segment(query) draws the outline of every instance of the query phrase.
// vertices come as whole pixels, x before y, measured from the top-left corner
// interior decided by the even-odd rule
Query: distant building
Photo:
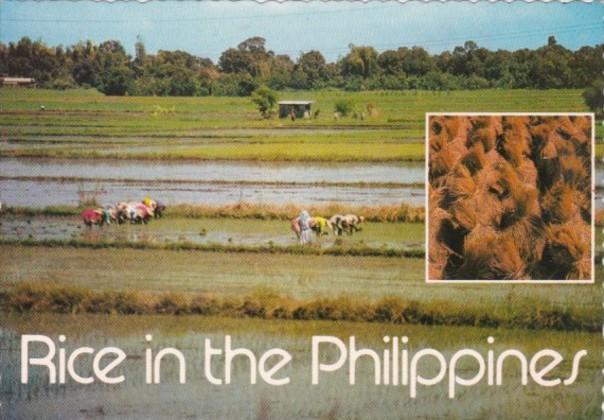
[[[36,82],[34,78],[22,77],[0,77],[0,86],[17,87],[34,87]]]
[[[315,101],[295,100],[288,100],[286,101],[278,101],[279,109],[279,117],[284,118],[290,116],[293,111],[297,118],[310,117],[311,115],[311,106]]]

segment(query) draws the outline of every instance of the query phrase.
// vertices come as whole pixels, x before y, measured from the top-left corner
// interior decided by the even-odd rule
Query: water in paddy
[[[301,186],[256,184],[248,185],[224,185],[208,183],[165,183],[107,181],[89,182],[56,181],[6,180],[0,180],[0,201],[10,206],[41,207],[57,205],[78,205],[81,195],[95,197],[98,202],[104,204],[133,200],[139,201],[148,196],[170,205],[181,203],[193,204],[216,205],[234,204],[242,201],[254,204],[272,203],[277,204],[293,203],[310,205],[336,202],[351,205],[380,205],[405,203],[415,206],[423,205],[425,196],[422,188],[403,187],[395,188],[368,188],[344,186]]]
[[[242,201],[253,203],[284,203],[317,204],[332,202],[355,205],[371,205],[404,203],[422,206],[424,198],[423,188],[402,186],[369,188],[350,185],[329,185],[319,186],[297,185],[273,185],[266,182],[303,183],[389,183],[410,184],[423,182],[424,170],[421,164],[398,165],[392,164],[358,164],[340,163],[334,164],[230,162],[165,162],[94,160],[85,161],[53,159],[33,159],[7,158],[0,161],[0,201],[12,206],[42,207],[53,205],[77,205],[82,195],[95,197],[101,204],[127,200],[138,200],[148,195],[169,204],[184,203],[218,205],[230,204]],[[27,177],[47,177],[47,179],[27,179]],[[96,181],[73,179],[74,177],[92,179]],[[237,181],[246,181],[243,186]]]
[[[0,219],[0,238],[20,240],[28,239],[43,240],[58,240],[81,239],[89,241],[117,241],[140,242],[160,244],[170,242],[188,242],[198,244],[242,245],[251,246],[265,246],[271,244],[282,246],[297,245],[297,240],[287,221],[238,220],[230,219],[178,219],[168,218],[152,221],[147,225],[114,224],[109,226],[86,228],[77,217],[26,217],[6,215]],[[423,247],[423,225],[414,224],[366,223],[363,230],[352,236],[344,235],[338,238],[338,243],[344,246],[363,245],[376,248],[403,249],[415,249]],[[320,237],[321,247],[327,247],[335,245],[336,238],[332,235]],[[313,234],[313,239],[316,243],[319,239]]]
[[[181,180],[208,181],[212,180],[233,181],[243,180],[261,182],[360,182],[423,183],[425,178],[424,164],[420,163],[390,164],[340,163],[309,163],[293,162],[283,163],[210,161],[185,161],[171,162],[161,161],[153,162],[137,160],[120,161],[116,160],[91,160],[83,161],[64,159],[42,159],[0,158],[0,176],[21,177],[31,176],[44,177],[80,177],[106,179]]]
[[[528,334],[515,330],[404,325],[291,321],[240,320],[205,317],[46,315],[32,317],[11,315],[0,323],[0,370],[2,374],[0,385],[3,418],[28,419],[64,418],[193,419],[299,419],[368,418],[391,419],[412,418],[457,419],[490,417],[484,413],[504,413],[507,418],[567,418],[600,418],[601,374],[599,367],[598,334],[535,332]],[[349,336],[356,335],[357,347],[372,349],[380,354],[385,347],[382,336],[409,336],[410,355],[422,348],[438,348],[448,361],[456,350],[470,347],[486,358],[487,350],[494,350],[496,355],[509,348],[517,348],[530,357],[541,348],[554,348],[569,358],[581,348],[589,350],[576,383],[571,386],[539,387],[532,382],[527,386],[519,386],[519,370],[515,363],[505,363],[502,386],[487,386],[485,378],[473,387],[458,386],[455,401],[447,397],[447,377],[435,386],[418,386],[417,399],[410,399],[408,385],[375,385],[373,360],[361,357],[356,363],[356,385],[348,384],[348,363],[334,373],[321,372],[318,385],[311,386],[311,339],[312,335],[337,335],[347,342]],[[49,336],[56,343],[58,334],[65,334],[67,339],[61,346],[71,352],[77,347],[88,346],[96,350],[108,346],[117,346],[128,356],[112,373],[126,376],[123,383],[112,385],[94,384],[80,385],[69,379],[62,385],[48,383],[48,370],[34,365],[30,370],[27,384],[20,384],[20,335],[35,332]],[[274,378],[291,378],[284,386],[268,386],[258,376],[258,384],[250,385],[250,362],[242,355],[233,359],[231,384],[213,385],[205,378],[203,340],[210,339],[213,347],[224,349],[225,334],[231,334],[234,348],[246,347],[259,356],[270,348],[284,348],[293,358]],[[160,348],[174,347],[182,351],[186,362],[186,384],[178,384],[179,366],[173,356],[165,356],[161,366],[161,385],[145,384],[144,357],[145,349],[151,347],[156,355]],[[437,375],[438,367],[434,358],[426,358],[421,365],[421,374],[429,379]],[[91,357],[83,356],[76,359],[75,371],[84,377],[91,374]],[[456,366],[461,374],[470,377],[477,369],[476,362],[467,358]],[[321,347],[321,362],[334,362],[339,355],[334,345]],[[224,378],[224,356],[214,356],[212,366],[212,376]],[[44,346],[33,344],[31,350],[34,357],[43,356]],[[495,346],[485,344],[488,335],[496,336]],[[145,333],[153,336],[152,345],[147,345],[144,339]],[[565,377],[569,369],[566,362],[560,370]]]

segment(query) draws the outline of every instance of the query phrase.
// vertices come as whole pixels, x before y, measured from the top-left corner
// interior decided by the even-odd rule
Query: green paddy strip
[[[495,328],[536,329],[595,332],[600,330],[600,323],[595,320],[590,321],[575,316],[568,308],[555,308],[545,309],[537,307],[527,308],[511,317],[502,317],[492,312],[478,310],[463,303],[423,303],[396,298],[385,298],[374,303],[345,297],[308,300],[299,300],[277,295],[254,295],[238,297],[231,297],[208,294],[188,295],[168,292],[153,294],[137,291],[97,291],[75,286],[61,286],[38,283],[21,283],[0,292],[0,309],[7,313],[115,314],[120,315],[190,315],[289,320],[314,320],[349,321],[375,323],[463,326],[471,326]]]
[[[240,202],[232,205],[212,206],[180,204],[168,207],[163,216],[167,218],[175,217],[188,218],[221,218],[244,219],[277,220],[289,220],[300,213],[302,206],[296,205],[255,204]],[[413,207],[405,204],[397,205],[367,206],[350,206],[334,203],[330,204],[304,207],[312,214],[321,215],[346,214],[353,213],[364,217],[367,222],[398,222],[423,223],[426,214],[422,207]],[[84,208],[73,206],[64,205],[62,206],[49,206],[41,208],[25,207],[7,207],[2,210],[7,214],[18,216],[78,216]]]
[[[215,243],[205,244],[191,243],[186,241],[170,243],[155,243],[140,241],[91,241],[80,239],[57,240],[53,239],[0,239],[0,245],[18,245],[32,247],[48,247],[52,248],[61,247],[75,248],[106,249],[110,248],[119,249],[160,250],[213,252],[234,253],[275,254],[342,256],[377,257],[400,258],[425,258],[425,249],[405,249],[373,248],[365,246],[353,246],[349,247],[333,246],[324,249],[312,246],[304,246],[294,245],[290,246],[274,245],[227,245]]]
[[[375,188],[424,188],[425,184],[420,182],[410,183],[388,182],[338,182],[320,181],[316,182],[276,181],[223,180],[198,180],[184,179],[180,180],[176,179],[171,180],[159,179],[106,178],[63,176],[4,176],[0,175],[0,181],[23,181],[46,182],[108,182],[131,183],[148,183],[156,185],[186,184],[237,185],[260,185],[290,187],[343,187],[366,188],[370,189]]]
[[[367,143],[321,143],[310,145],[302,143],[222,144],[201,145],[171,149],[167,147],[152,151],[131,150],[119,151],[71,147],[67,148],[25,148],[0,150],[0,157],[11,157],[34,158],[38,157],[76,159],[157,160],[195,160],[200,161],[223,160],[243,160],[261,162],[283,161],[288,162],[374,162],[378,163],[397,162],[420,162],[424,160],[424,144],[420,143],[393,144],[376,142],[375,144]]]

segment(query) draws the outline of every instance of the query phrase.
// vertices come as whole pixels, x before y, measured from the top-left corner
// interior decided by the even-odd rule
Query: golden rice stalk
[[[591,231],[589,226],[584,223],[576,223],[572,222],[559,225],[552,225],[547,228],[546,244],[544,250],[541,268],[543,273],[549,278],[555,279],[582,280],[591,278],[591,250],[590,243]]]
[[[490,227],[480,226],[467,235],[464,244],[463,263],[456,272],[453,274],[455,278],[464,279],[492,279],[496,280],[511,279],[520,279],[524,277],[524,272],[525,264],[520,255],[517,247],[511,239],[500,234]]]

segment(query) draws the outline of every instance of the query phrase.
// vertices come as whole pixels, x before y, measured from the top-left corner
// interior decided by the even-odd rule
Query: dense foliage
[[[558,44],[553,36],[549,38],[547,44],[534,50],[526,49],[489,51],[470,40],[448,52],[432,55],[421,47],[401,48],[379,52],[371,46],[350,45],[349,53],[330,64],[320,52],[315,50],[302,53],[295,61],[287,55],[279,55],[267,49],[265,39],[260,37],[250,38],[222,53],[217,63],[182,51],[159,51],[155,54],[147,54],[140,39],[135,46],[135,57],[129,56],[120,42],[110,40],[97,45],[89,41],[66,47],[60,46],[52,47],[25,37],[17,42],[0,45],[0,75],[34,77],[39,86],[63,89],[78,86],[95,88],[109,95],[207,96],[212,95],[247,96],[262,85],[279,90],[289,88],[300,89],[338,88],[353,91],[377,89],[392,90],[419,89],[435,90],[497,88],[585,88],[592,84],[594,79],[601,77],[602,57],[604,45],[588,46],[572,51]]]

